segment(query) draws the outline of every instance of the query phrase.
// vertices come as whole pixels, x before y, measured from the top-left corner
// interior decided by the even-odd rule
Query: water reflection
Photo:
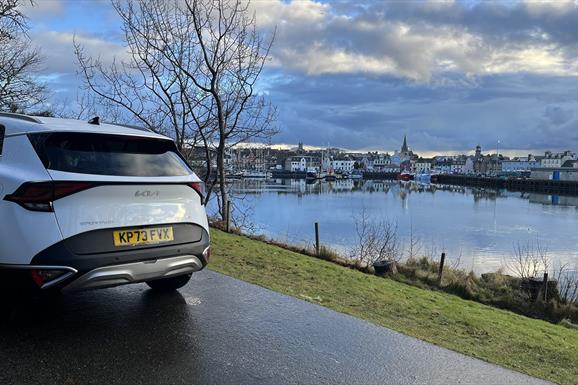
[[[255,194],[276,192],[301,195],[308,194],[321,194],[345,192],[389,193],[392,188],[397,190],[400,198],[405,199],[408,194],[417,193],[434,194],[439,191],[444,192],[458,193],[472,197],[474,202],[482,200],[488,200],[492,201],[500,198],[513,197],[528,200],[532,203],[540,204],[578,207],[578,196],[565,196],[523,192],[512,192],[504,189],[500,190],[481,188],[423,183],[416,182],[359,180],[346,179],[326,182],[317,180],[313,181],[308,181],[304,179],[275,179],[271,180],[253,179],[234,180],[234,191],[246,194]]]
[[[238,205],[242,207],[251,208],[251,219],[261,232],[270,237],[293,243],[311,244],[313,237],[313,222],[320,222],[322,241],[347,254],[354,239],[355,218],[364,209],[377,218],[391,220],[397,223],[401,240],[407,241],[410,233],[420,238],[425,248],[432,250],[432,256],[444,250],[450,258],[460,259],[462,267],[480,272],[494,270],[506,264],[518,242],[539,242],[547,248],[555,263],[568,263],[573,266],[578,260],[578,212],[578,197],[571,197],[458,186],[440,185],[412,182],[359,180],[346,179],[329,182],[284,179],[268,180],[243,180],[234,181],[232,188],[236,194],[245,196]]]

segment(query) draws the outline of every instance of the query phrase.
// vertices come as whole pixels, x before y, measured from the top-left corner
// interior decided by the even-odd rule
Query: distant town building
[[[331,166],[334,171],[339,172],[350,172],[355,169],[354,168],[355,161],[352,159],[346,157],[344,158],[333,159],[331,162]]]
[[[452,162],[451,160],[444,157],[444,158],[439,159],[435,159],[435,164],[433,168],[436,173],[446,174],[450,174],[452,171]]]
[[[536,157],[530,154],[526,157],[515,157],[509,160],[502,161],[502,172],[507,173],[511,173],[529,171],[534,168],[538,168],[541,167],[541,157]]]
[[[415,172],[419,174],[427,174],[431,172],[432,170],[432,165],[435,161],[431,158],[418,158],[414,164]]]
[[[285,162],[285,170],[293,172],[320,172],[320,164],[318,159],[312,156],[300,155],[295,155],[287,158]]]
[[[452,174],[462,174],[464,173],[465,165],[466,161],[465,158],[459,157],[453,160],[452,160],[450,168]]]
[[[578,167],[570,167],[552,168],[548,168],[539,168],[531,170],[531,179],[548,180],[574,181],[578,181]]]
[[[474,174],[482,175],[493,176],[497,175],[502,172],[502,162],[509,159],[499,154],[495,154],[483,155],[480,144],[476,147],[475,154],[473,160],[473,164]],[[467,167],[464,165],[465,169]]]
[[[564,168],[578,168],[578,160],[568,160],[561,166]]]
[[[229,166],[232,171],[256,171],[263,172],[270,168],[269,159],[271,159],[270,149],[260,147],[262,148],[244,148],[234,149],[230,151],[230,156],[231,160]]]
[[[399,167],[401,171],[412,172],[412,159],[415,163],[415,160],[419,157],[413,153],[410,149],[407,143],[407,138],[404,134],[404,139],[400,151],[395,151],[393,156],[391,158],[391,163]]]
[[[263,172],[270,170],[283,170],[292,172],[339,173],[351,173],[355,170],[374,172],[394,173],[407,172],[419,174],[435,173],[491,176],[527,174],[532,171],[531,177],[540,179],[571,180],[578,177],[578,157],[575,152],[568,150],[561,152],[546,151],[543,156],[530,155],[523,157],[515,157],[511,159],[500,154],[483,154],[481,146],[476,147],[473,155],[441,155],[430,158],[420,157],[411,150],[405,134],[400,148],[392,154],[376,152],[347,152],[338,148],[314,149],[308,150],[302,141],[290,149],[280,149],[262,145],[251,147],[247,145],[236,146],[226,151],[225,158],[226,173],[236,174],[251,171]],[[182,151],[197,173],[201,174],[208,169],[204,146],[190,146]],[[211,167],[216,168],[216,153],[211,149],[210,154]]]
[[[578,160],[577,154],[567,149],[566,151],[558,153],[554,153],[550,151],[546,151],[544,157],[541,161],[541,168],[560,168],[566,161],[571,160]]]
[[[391,159],[391,163],[398,165],[407,164],[406,162],[419,157],[412,152],[407,144],[407,137],[405,134],[403,137],[403,143],[399,151],[395,151]]]

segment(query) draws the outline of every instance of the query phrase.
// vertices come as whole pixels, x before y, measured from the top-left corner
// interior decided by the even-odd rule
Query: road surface
[[[13,311],[10,322],[3,321],[0,333],[0,384],[274,384],[545,384],[539,380],[470,358],[336,312],[209,271],[194,274],[192,282],[178,293],[156,294],[139,284],[66,296],[54,301],[22,305]]]

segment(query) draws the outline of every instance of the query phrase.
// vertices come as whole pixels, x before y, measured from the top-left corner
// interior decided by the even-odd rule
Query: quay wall
[[[439,175],[437,178],[437,183],[446,184],[451,184],[476,187],[483,187],[513,190],[514,191],[534,192],[550,194],[578,195],[578,180],[557,180],[535,179],[509,179],[490,177],[482,177],[453,175]]]

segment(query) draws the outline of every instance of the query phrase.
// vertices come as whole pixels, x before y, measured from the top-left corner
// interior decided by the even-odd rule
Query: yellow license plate
[[[172,241],[174,240],[173,229],[171,226],[163,227],[140,229],[130,229],[119,231],[113,231],[114,245],[118,247],[123,246],[131,246],[138,245],[155,244]]]

